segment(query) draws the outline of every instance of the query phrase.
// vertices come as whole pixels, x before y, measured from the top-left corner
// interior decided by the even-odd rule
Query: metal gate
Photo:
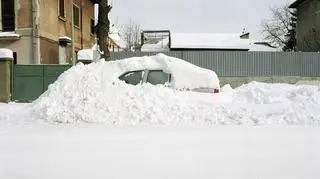
[[[29,102],[34,100],[38,98],[42,93],[46,91],[49,85],[55,82],[58,77],[65,71],[71,67],[70,65],[13,65],[13,71],[12,94],[12,101]]]

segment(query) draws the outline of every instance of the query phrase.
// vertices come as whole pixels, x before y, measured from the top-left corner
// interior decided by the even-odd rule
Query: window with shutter
[[[2,26],[2,31],[15,31],[15,18],[14,1],[12,0],[1,0],[1,8]]]

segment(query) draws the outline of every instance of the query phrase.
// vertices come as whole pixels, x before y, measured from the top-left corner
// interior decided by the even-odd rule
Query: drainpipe
[[[32,62],[33,64],[37,64],[39,62],[38,59],[38,50],[37,31],[37,11],[38,7],[37,0],[32,0]]]
[[[71,30],[72,28],[71,32],[72,40],[71,44],[72,48],[72,65],[75,65],[75,60],[76,62],[75,55],[75,41],[74,37],[75,39],[74,24],[74,13],[73,8],[73,4],[72,2],[71,12],[71,16],[72,14],[71,19],[71,28],[72,26]]]

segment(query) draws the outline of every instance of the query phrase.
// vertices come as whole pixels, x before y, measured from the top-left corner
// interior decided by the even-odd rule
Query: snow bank
[[[13,52],[11,50],[3,48],[0,48],[0,58],[13,58]]]
[[[33,107],[37,117],[44,120],[60,122],[72,122],[76,121],[120,123],[131,124],[139,123],[144,121],[154,123],[170,123],[175,121],[179,121],[181,117],[190,120],[203,120],[203,118],[210,115],[203,115],[203,113],[210,113],[209,109],[205,109],[200,113],[194,114],[197,110],[197,103],[203,102],[207,100],[216,101],[218,97],[212,95],[203,97],[204,101],[192,100],[199,96],[192,98],[193,93],[180,92],[163,86],[154,86],[150,85],[138,86],[134,86],[128,85],[118,79],[119,76],[128,71],[148,69],[162,69],[167,72],[172,74],[171,86],[178,89],[205,87],[210,87],[215,88],[219,87],[219,81],[215,73],[212,71],[200,68],[182,60],[160,54],[156,56],[133,58],[110,62],[101,61],[87,65],[79,64],[62,74],[54,84],[50,85],[48,90],[38,99],[34,103]]]
[[[145,124],[187,124],[191,123],[208,124],[236,125],[247,124],[251,125],[282,124],[307,125],[318,126],[320,122],[320,86],[304,85],[270,84],[253,82],[232,90],[230,85],[223,86],[220,94],[199,93],[195,92],[174,90],[164,86],[142,85],[134,86],[128,85],[117,78],[126,71],[149,68],[157,69],[162,66],[174,75],[173,84],[178,88],[185,88],[190,81],[193,87],[211,85],[216,76],[214,72],[197,67],[178,59],[160,55],[155,56],[134,58],[110,62],[101,61],[87,65],[79,64],[62,74],[54,84],[50,85],[48,90],[32,104],[32,118],[55,122],[75,122],[79,121],[90,122],[104,122],[110,124],[124,124],[128,125]]]

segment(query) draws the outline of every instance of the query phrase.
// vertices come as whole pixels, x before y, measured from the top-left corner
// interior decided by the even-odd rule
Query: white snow
[[[39,118],[51,121],[66,122],[73,122],[77,120],[91,122],[104,122],[122,124],[133,124],[138,123],[146,117],[151,119],[147,119],[146,123],[168,123],[177,119],[178,116],[184,115],[188,118],[193,118],[192,113],[181,114],[184,108],[192,108],[192,106],[178,106],[181,100],[187,100],[186,96],[195,96],[195,94],[188,92],[189,93],[178,92],[170,88],[181,90],[181,89],[208,88],[219,88],[219,81],[215,72],[195,66],[182,60],[161,54],[154,56],[137,57],[110,62],[101,61],[88,65],[79,64],[62,74],[54,84],[50,85],[48,91],[43,94],[39,99],[34,102],[34,109]],[[124,73],[130,71],[144,70],[145,69],[161,69],[172,75],[169,87],[148,85],[140,86],[134,86],[128,85],[118,79]],[[218,100],[220,96],[211,96],[208,98],[204,96],[205,100]],[[176,110],[172,113],[165,113],[172,110]],[[167,101],[162,100],[167,97]]]
[[[111,87],[105,73],[109,69],[105,61],[85,65],[79,64],[66,72],[49,89],[43,96],[32,104],[0,104],[0,178],[9,179],[26,179],[43,178],[47,179],[66,178],[90,179],[109,178],[117,179],[136,178],[143,179],[156,178],[189,179],[198,178],[208,179],[217,178],[240,179],[281,179],[285,178],[296,179],[318,179],[320,175],[320,85],[303,85],[271,84],[252,82],[232,90],[230,85],[223,86],[220,94],[213,94],[175,91],[163,86],[132,86],[120,83]],[[119,62],[112,62],[110,67],[126,68]],[[139,58],[133,58],[131,64],[142,65],[134,63]],[[150,57],[145,57],[139,60],[150,61]],[[67,124],[58,122],[77,122]],[[79,121],[95,123],[84,123]]]
[[[66,40],[71,42],[72,40],[70,37],[66,36],[62,36],[57,38],[60,40]]]
[[[80,60],[88,60],[92,61],[94,57],[93,56],[94,50],[92,49],[81,49],[83,50],[79,50],[77,54],[77,59]]]
[[[20,35],[14,32],[0,32],[0,37],[14,37],[19,38],[20,36]]]
[[[62,74],[43,96],[32,104],[0,104],[0,179],[31,179],[38,178],[53,179],[60,178],[95,179],[106,178],[121,179],[132,178],[147,179],[151,178],[158,179],[168,178],[177,179],[199,178],[208,179],[217,178],[240,179],[281,179],[285,178],[296,179],[320,179],[320,85],[303,85],[271,84],[252,82],[232,90],[230,85],[223,86],[220,94],[212,94],[173,90],[163,86],[131,86],[112,79],[119,70],[134,69],[147,66],[155,67],[172,58],[161,55],[153,57],[134,58],[123,60],[130,65],[125,65],[120,61],[106,63],[102,61],[88,65],[79,64]],[[197,79],[192,76],[185,76],[195,83]],[[176,68],[166,62],[168,69]],[[56,122],[75,122],[66,124]],[[159,59],[155,64],[153,59]],[[116,83],[110,87],[111,82]]]
[[[111,39],[122,49],[126,48],[126,43],[122,38],[120,35],[119,31],[115,26],[111,26],[113,27],[110,27],[109,38]]]
[[[250,40],[248,39],[242,39],[240,38],[240,34],[234,33],[236,34],[220,33],[222,34],[216,33],[171,33],[171,48],[202,49],[237,49],[248,50],[249,48]]]
[[[275,52],[279,52],[283,50],[280,48],[274,48],[266,45],[260,44],[258,44],[253,41],[250,43],[250,47],[249,51],[262,51]]]
[[[142,45],[141,50],[143,52],[165,52],[169,51],[169,38],[165,38],[165,39],[159,41],[158,43],[154,44],[146,44]]]
[[[122,179],[132,178],[147,179],[161,179],[165,178],[174,179],[192,179],[197,178],[208,179],[217,178],[240,179],[281,179],[285,178],[296,179],[318,179],[320,175],[320,136],[319,128],[306,127],[272,126],[263,127],[237,126],[177,126],[173,127],[161,126],[114,127],[105,125],[88,124],[59,125],[40,123],[32,123],[9,125],[0,124],[0,178],[7,179],[33,179],[37,178],[46,179],[67,179],[71,178],[84,179],[99,179],[103,178]]]
[[[13,53],[10,49],[0,48],[0,58],[13,58]]]

